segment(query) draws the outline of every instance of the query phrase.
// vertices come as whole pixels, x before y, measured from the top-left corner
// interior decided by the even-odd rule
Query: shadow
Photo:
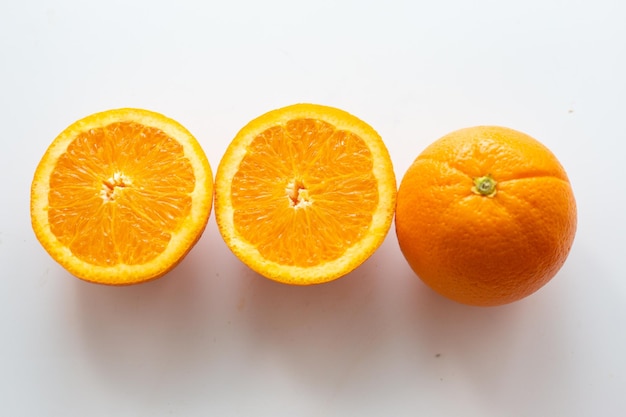
[[[418,375],[420,382],[415,386],[429,386],[432,391],[444,393],[452,387],[464,387],[462,402],[466,401],[476,408],[502,415],[508,414],[513,408],[528,409],[528,404],[552,404],[564,407],[573,392],[584,392],[583,386],[573,385],[565,388],[564,381],[578,380],[579,366],[572,347],[582,345],[575,323],[581,311],[570,281],[580,276],[580,269],[574,270],[570,263],[553,280],[533,295],[511,304],[497,307],[475,307],[463,305],[445,298],[434,292],[407,270],[407,278],[400,277],[400,282],[405,286],[397,313],[395,337],[399,337],[397,354],[402,357],[406,367]]]
[[[263,278],[242,264],[226,247],[213,226],[182,263],[168,275],[156,281],[132,287],[114,288],[75,281],[79,339],[91,371],[103,392],[153,407],[173,398],[189,407],[206,402],[231,407],[243,415],[251,415],[267,399],[261,394],[270,390],[305,401],[311,415],[326,415],[355,408],[383,410],[431,395],[444,399],[451,391],[461,396],[448,406],[452,412],[465,402],[498,416],[518,406],[528,409],[527,404],[557,404],[585,391],[580,379],[582,362],[588,375],[593,362],[584,361],[598,347],[588,338],[594,331],[579,332],[581,326],[594,326],[594,321],[581,316],[601,303],[616,306],[623,301],[618,290],[608,298],[604,290],[589,291],[588,277],[598,273],[598,263],[578,251],[575,263],[568,263],[554,280],[534,295],[510,305],[489,308],[465,306],[443,298],[426,287],[408,267],[392,233],[375,254],[349,275],[327,284],[305,287],[284,285]],[[616,336],[620,322],[610,317],[610,310],[596,312]],[[229,403],[237,394],[249,398],[251,402]],[[596,330],[598,341],[609,331]],[[624,345],[617,336],[611,343]]]
[[[76,280],[75,291],[75,313],[79,318],[79,338],[83,344],[91,369],[104,390],[115,391],[134,401],[150,404],[157,397],[169,394],[183,396],[197,389],[194,384],[200,374],[216,361],[214,345],[214,331],[219,325],[219,303],[214,302],[220,295],[216,288],[218,261],[225,251],[219,245],[218,239],[207,239],[208,235],[216,231],[206,230],[204,236],[177,267],[159,279],[138,285],[123,287],[104,286]]]
[[[317,406],[319,415],[324,415],[325,409],[354,377],[359,372],[369,369],[376,373],[376,367],[368,367],[374,362],[382,362],[387,354],[386,346],[393,336],[387,323],[388,315],[384,310],[388,307],[390,286],[394,285],[394,277],[384,272],[398,259],[393,255],[395,238],[391,236],[383,244],[376,253],[348,275],[331,282],[315,286],[299,287],[280,284],[256,275],[249,282],[244,294],[246,307],[242,313],[248,344],[254,347],[244,359],[246,369],[254,369],[254,373],[271,374],[280,373],[288,377],[290,390],[306,393],[316,399],[312,414]],[[366,378],[372,378],[373,374],[366,372]]]
[[[451,301],[428,289],[409,268],[392,239],[388,239],[382,248],[359,268],[342,279],[316,287],[293,287],[275,283],[258,276],[251,276],[243,294],[245,301],[242,319],[250,348],[242,358],[242,369],[248,369],[252,375],[287,375],[290,389],[307,393],[316,399],[315,411],[321,415],[332,409],[348,409],[357,401],[362,407],[374,409],[428,393],[444,395],[452,386],[463,387],[468,401],[484,406],[486,410],[511,410],[510,405],[524,400],[539,401],[557,385],[565,373],[571,372],[572,363],[562,356],[555,361],[554,355],[567,349],[573,341],[571,334],[560,331],[559,327],[572,311],[555,309],[555,305],[567,305],[567,300],[554,301],[549,291],[543,291],[515,303],[498,307],[471,307]]]

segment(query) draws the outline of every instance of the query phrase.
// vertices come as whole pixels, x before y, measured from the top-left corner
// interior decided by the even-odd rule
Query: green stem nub
[[[473,193],[484,196],[489,197],[494,197],[496,193],[496,186],[497,182],[492,178],[490,174],[482,177],[473,178],[474,185],[471,189]]]

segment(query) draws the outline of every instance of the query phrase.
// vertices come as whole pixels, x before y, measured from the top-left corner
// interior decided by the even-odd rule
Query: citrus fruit
[[[575,199],[566,172],[550,150],[526,134],[505,127],[481,126],[455,131],[434,142],[421,153],[405,173],[398,190],[395,225],[400,249],[415,273],[430,287],[445,297],[468,305],[491,306],[510,303],[534,293],[551,279],[565,262],[574,239],[577,220]]]
[[[167,272],[182,259],[199,238],[206,225],[211,209],[213,193],[212,173],[207,158],[195,138],[180,124],[160,114],[145,110],[125,108],[100,112],[79,120],[68,127],[52,142],[36,169],[31,189],[31,219],[34,232],[42,245],[53,258],[75,276],[88,281],[112,285],[133,284],[156,278]]]
[[[236,136],[227,148],[216,173],[215,211],[219,230],[227,245],[240,260],[265,277],[284,283],[301,285],[323,283],[345,275],[366,260],[382,243],[391,225],[395,206],[396,183],[391,160],[382,139],[372,127],[349,113],[332,107],[310,104],[296,104],[269,112],[248,123]]]

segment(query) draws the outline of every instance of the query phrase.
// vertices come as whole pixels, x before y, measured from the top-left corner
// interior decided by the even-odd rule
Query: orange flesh
[[[131,122],[118,122],[80,134],[60,157],[50,177],[50,184],[48,217],[51,231],[63,245],[69,248],[75,256],[88,263],[103,266],[144,264],[159,255],[167,246],[171,238],[171,233],[178,229],[189,212],[192,202],[189,194],[194,190],[195,178],[191,164],[185,156],[181,145],[158,129]]]
[[[331,124],[315,119],[294,119],[266,130],[251,142],[232,182],[232,203],[234,210],[234,223],[239,234],[256,247],[265,259],[285,265],[309,267],[337,259],[352,245],[360,240],[367,232],[379,199],[377,182],[372,172],[373,160],[371,153],[365,142],[355,134],[337,129]]]

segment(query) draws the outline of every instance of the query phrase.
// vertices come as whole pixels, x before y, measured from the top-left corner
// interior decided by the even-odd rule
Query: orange
[[[72,124],[53,141],[36,169],[31,189],[31,218],[34,231],[41,244],[53,258],[75,276],[91,282],[117,285],[138,283],[159,277],[167,272],[182,259],[199,238],[208,220],[212,205],[213,185],[210,165],[198,142],[182,125],[160,114],[140,109],[117,109],[94,114]]]
[[[240,260],[265,277],[284,283],[301,285],[323,283],[345,275],[366,260],[382,243],[391,225],[395,206],[396,183],[391,160],[382,139],[372,127],[349,113],[332,107],[310,104],[296,104],[266,113],[247,124],[236,136],[227,149],[217,170],[215,211],[219,230],[227,245]]]
[[[550,150],[526,134],[505,127],[481,126],[455,131],[434,142],[421,153],[405,173],[398,191],[395,223],[398,241],[403,254],[414,271],[427,285],[443,296],[464,304],[480,306],[492,306],[510,303],[532,294],[552,279],[567,259],[574,238],[577,220],[575,199],[566,172]]]

